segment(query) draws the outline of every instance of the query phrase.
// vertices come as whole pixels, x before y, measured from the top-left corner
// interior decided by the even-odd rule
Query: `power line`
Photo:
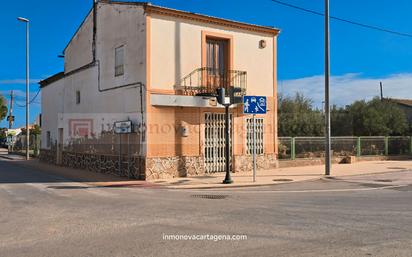
[[[330,19],[332,19],[346,23],[370,29],[379,31],[396,35],[401,36],[412,38],[412,34],[405,33],[392,30],[375,26],[366,24],[337,17],[333,16],[330,16]],[[292,8],[309,13],[320,16],[324,16],[324,13],[305,8],[295,5],[287,3],[282,1],[276,0],[271,0],[271,1],[280,5],[281,5]]]
[[[32,104],[34,101],[38,96],[41,90],[40,88],[39,88],[36,94],[29,102],[29,104]],[[26,107],[26,104],[22,105],[19,105],[16,100],[16,105],[19,107]]]

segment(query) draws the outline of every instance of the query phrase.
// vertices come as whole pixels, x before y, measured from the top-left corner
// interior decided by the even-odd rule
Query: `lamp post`
[[[330,31],[329,22],[330,18],[329,11],[329,0],[325,0],[325,175],[329,177],[331,170],[331,141],[330,108],[330,67],[330,37],[329,33]]]
[[[29,148],[30,142],[29,133],[30,135],[29,126],[29,22],[28,18],[18,17],[18,21],[23,22],[26,24],[26,160],[29,160]]]

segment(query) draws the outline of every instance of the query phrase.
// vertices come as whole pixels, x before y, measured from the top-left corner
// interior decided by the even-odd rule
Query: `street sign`
[[[253,147],[253,182],[256,182],[256,132],[255,134],[256,128],[256,120],[255,118],[256,114],[266,114],[267,110],[267,101],[266,96],[244,96],[243,99],[243,113],[246,114],[253,114]]]
[[[132,122],[130,121],[119,121],[114,123],[114,130],[116,134],[124,134],[131,133],[132,131]]]
[[[266,114],[267,110],[267,101],[266,96],[244,96],[243,99],[243,105],[244,103],[243,112],[245,114]]]

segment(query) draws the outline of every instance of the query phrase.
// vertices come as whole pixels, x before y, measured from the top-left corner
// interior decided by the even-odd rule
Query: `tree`
[[[7,137],[6,133],[7,129],[8,128],[0,128],[0,143],[3,139],[4,141]]]
[[[338,107],[336,106],[332,106],[331,111],[331,135],[334,136],[352,136],[353,134],[353,120],[347,109],[347,108]]]
[[[31,128],[30,129],[30,135],[40,135],[41,133],[41,129],[39,125],[35,125]],[[26,135],[26,128],[22,128],[21,131],[21,135]]]
[[[5,98],[1,95],[0,96],[0,121],[4,119],[6,117],[8,110],[7,106],[7,102]]]
[[[322,136],[324,133],[324,121],[322,112],[320,110],[313,108],[313,104],[312,100],[304,96],[300,93],[298,93],[293,97],[285,97],[280,94],[278,101],[278,124],[279,136],[290,136],[294,137],[299,136]]]
[[[331,120],[332,124],[332,135],[337,136],[395,136],[406,135],[408,130],[408,124],[405,114],[394,104],[390,102],[382,100],[378,98],[375,98],[368,102],[364,100],[355,102],[343,108],[338,108],[336,107],[332,108]]]

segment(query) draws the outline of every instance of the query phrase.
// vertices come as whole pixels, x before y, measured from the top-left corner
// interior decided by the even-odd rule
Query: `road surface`
[[[19,165],[12,161],[0,160],[0,256],[184,256],[412,256],[412,171],[395,171],[391,174],[362,176],[340,179],[326,179],[265,187],[211,190],[176,190],[143,187],[117,188],[94,187],[89,184],[76,182]],[[188,240],[192,235],[198,240]]]

